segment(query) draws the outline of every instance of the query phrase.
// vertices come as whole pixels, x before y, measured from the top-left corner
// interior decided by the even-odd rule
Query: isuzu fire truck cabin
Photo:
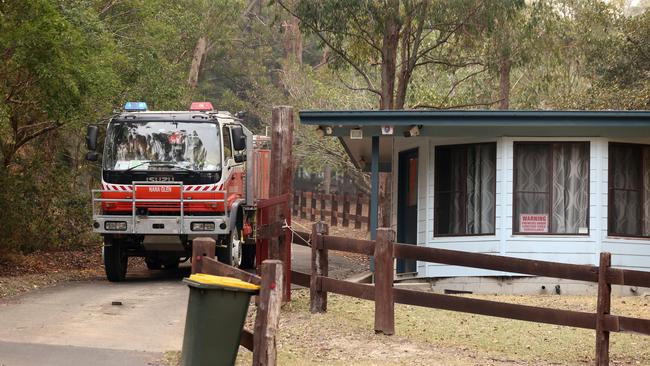
[[[145,102],[128,102],[122,113],[116,114],[108,123],[102,157],[102,189],[93,191],[93,227],[104,239],[103,254],[107,279],[111,281],[122,281],[126,276],[128,257],[143,257],[149,269],[174,268],[191,256],[192,240],[198,236],[214,238],[217,243],[216,251],[220,260],[234,266],[250,267],[254,266],[255,252],[253,237],[255,177],[245,180],[246,163],[253,172],[253,136],[238,117],[222,111],[215,111],[210,102],[194,102],[188,111],[148,111]],[[89,126],[87,140],[89,150],[87,159],[98,160],[97,145],[98,126]]]

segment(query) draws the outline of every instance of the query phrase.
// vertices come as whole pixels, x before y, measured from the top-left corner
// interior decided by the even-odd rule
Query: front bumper
[[[93,215],[93,230],[98,233],[105,234],[130,234],[153,235],[179,235],[183,234],[192,235],[216,235],[229,233],[229,223],[226,217],[222,216],[142,216],[120,215]],[[192,230],[192,223],[210,223],[214,224],[214,230]],[[197,226],[212,226],[210,225],[194,225]]]
[[[115,194],[115,191],[105,190],[92,190],[93,230],[98,233],[105,234],[175,235],[186,235],[191,236],[228,234],[230,221],[225,191],[210,191],[221,196],[207,199],[195,196],[203,191],[187,190],[182,182],[133,182],[126,191],[117,192],[125,197],[117,197],[105,198],[104,195]],[[178,215],[168,216],[152,214],[140,215],[140,208],[151,207],[171,207],[179,210]],[[215,216],[194,216],[187,211],[197,204],[211,206],[214,211]],[[120,215],[114,214],[107,214],[101,207],[108,205],[124,205],[131,211]],[[201,229],[193,226],[197,224],[201,224]],[[218,211],[220,205],[224,211]]]

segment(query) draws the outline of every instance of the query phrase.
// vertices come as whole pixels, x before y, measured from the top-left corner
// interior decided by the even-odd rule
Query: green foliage
[[[650,15],[643,10],[644,0],[634,10],[621,7],[622,1],[584,0],[499,0],[373,1],[357,0],[291,1],[277,0],[255,11],[248,0],[25,0],[0,2],[0,178],[1,190],[0,250],[9,247],[22,250],[73,245],[94,240],[88,231],[89,192],[99,177],[98,165],[83,162],[83,135],[86,124],[104,122],[127,100],[145,100],[153,110],[185,109],[190,100],[211,100],[220,110],[248,111],[247,123],[257,134],[266,131],[274,105],[288,104],[300,109],[376,109],[379,95],[393,87],[397,108],[494,108],[504,84],[510,92],[510,109],[650,109]],[[320,139],[313,129],[297,125],[295,155],[299,166],[316,173],[327,167],[356,176],[362,186],[365,176],[352,165],[336,139]],[[288,25],[293,14],[301,18],[303,63],[287,54]],[[196,89],[188,86],[188,73],[199,38],[208,39]],[[387,50],[396,51],[392,87],[386,65]],[[390,43],[385,29],[393,24],[397,29],[397,43]],[[508,84],[502,83],[504,59],[509,62]]]
[[[7,247],[26,250],[42,247],[57,247],[88,242],[90,205],[89,189],[98,173],[97,165],[82,164],[83,150],[82,143],[85,124],[108,120],[114,109],[127,100],[146,100],[153,109],[183,109],[188,105],[190,92],[186,86],[187,72],[193,48],[201,28],[195,26],[204,20],[203,12],[210,1],[134,0],[114,1],[104,0],[26,0],[0,2],[0,91],[0,178],[5,189],[0,196],[0,206],[7,213],[0,222],[0,249]]]

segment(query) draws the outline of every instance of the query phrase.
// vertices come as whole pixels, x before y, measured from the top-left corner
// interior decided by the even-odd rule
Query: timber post
[[[611,254],[608,252],[602,252],[600,255],[600,261],[598,271],[598,292],[596,316],[596,351],[595,366],[604,366],[609,365],[609,339],[610,333],[605,326],[605,317],[610,314],[611,308],[611,285],[608,281],[607,277],[611,264]]]
[[[277,365],[277,333],[282,302],[283,294],[283,263],[278,260],[265,260],[261,266],[261,286],[254,327],[253,338],[253,366],[273,366]]]
[[[270,166],[270,197],[276,197],[292,191],[293,185],[293,165],[292,150],[294,119],[293,107],[288,106],[275,106],[272,111],[271,159]],[[283,244],[276,240],[275,244],[271,243],[269,257],[271,259],[282,259],[280,248]],[[271,210],[270,222],[282,221],[284,219],[282,210],[278,208]]]
[[[203,272],[203,257],[215,258],[216,243],[214,239],[207,237],[199,237],[192,240],[192,249],[191,272],[192,274],[199,273]]]
[[[293,192],[293,158],[292,154],[294,119],[293,106],[275,106],[272,111],[272,120],[270,176],[270,197],[276,197]],[[284,261],[284,277],[285,301],[290,301],[291,237],[283,234],[279,237],[271,238],[269,245],[269,258]],[[291,204],[289,200],[286,210],[276,206],[270,210],[270,224],[286,221],[287,225],[291,224]]]
[[[394,318],[394,301],[393,292],[394,270],[394,233],[392,229],[386,228],[381,228],[377,230],[377,237],[374,250],[375,268],[375,332],[387,335],[393,335],[395,331]]]
[[[311,238],[311,266],[310,289],[310,313],[322,313],[327,311],[327,292],[322,290],[322,282],[318,276],[328,277],[328,251],[323,244],[323,235],[328,235],[328,224],[321,222],[313,223]]]

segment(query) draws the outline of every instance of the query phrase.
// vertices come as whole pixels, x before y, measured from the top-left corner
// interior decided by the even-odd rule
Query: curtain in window
[[[450,220],[449,224],[450,226],[449,234],[465,234],[465,228],[463,227],[464,221],[464,190],[462,186],[464,182],[463,178],[465,171],[465,149],[452,149],[450,152],[451,183],[450,204],[450,212],[449,210]]]
[[[434,214],[435,220],[434,235],[465,235],[492,234],[495,230],[495,193],[496,171],[496,143],[491,143],[476,144],[441,146],[436,148],[435,169],[435,191]]]
[[[496,165],[495,158],[495,144],[480,144],[469,147],[467,153],[467,175],[466,180],[467,190],[467,215],[466,232],[469,234],[485,234],[494,232],[495,200]]]
[[[548,219],[547,231],[551,233],[570,234],[579,234],[586,233],[589,213],[589,149],[587,143],[521,143],[515,145],[515,158],[514,165],[516,170],[515,203],[515,232],[522,232],[523,228],[519,228],[521,215],[545,215]]]
[[[540,144],[519,144],[515,146],[515,160],[514,164],[516,171],[516,183],[515,192],[517,205],[515,211],[516,216],[514,220],[516,231],[520,231],[519,224],[519,217],[523,214],[548,214],[549,210],[548,204],[550,165],[549,152],[548,145]]]
[[[639,148],[634,145],[611,145],[612,152],[610,156],[613,171],[611,177],[613,181],[611,185],[614,189],[609,193],[613,195],[612,199],[613,209],[609,211],[614,217],[610,220],[610,232],[618,234],[637,235],[641,235],[640,215],[641,211],[639,205],[641,200],[639,184],[641,180],[641,173],[639,170],[640,163]]]
[[[643,197],[644,195],[643,209],[644,213],[643,218],[644,218],[643,225],[643,236],[650,236],[650,147],[644,147],[643,152]]]
[[[589,205],[588,188],[589,166],[588,162],[589,156],[586,144],[580,143],[553,144],[553,177],[552,228],[555,233],[580,233],[580,228],[587,228]]]

